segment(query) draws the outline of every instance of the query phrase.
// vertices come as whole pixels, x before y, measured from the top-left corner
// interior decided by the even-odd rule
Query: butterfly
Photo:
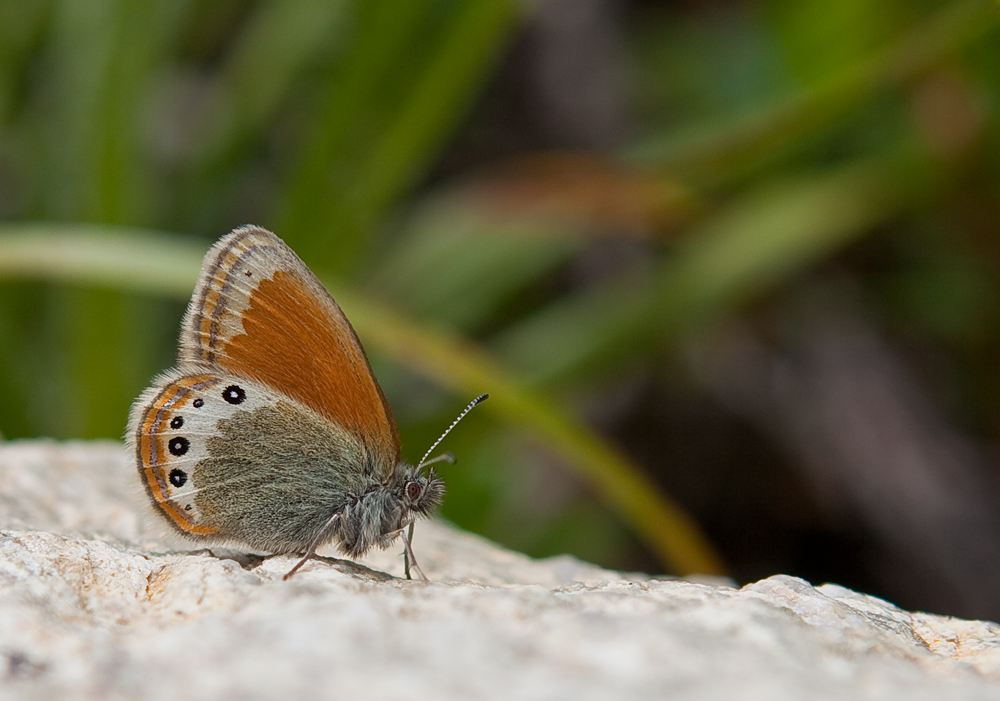
[[[326,543],[336,542],[343,554],[356,559],[373,548],[386,548],[402,534],[407,578],[411,567],[426,580],[414,557],[411,543],[413,522],[432,513],[443,500],[444,484],[424,459],[414,467],[401,461],[398,430],[357,335],[341,309],[301,259],[273,233],[256,226],[244,226],[222,237],[208,252],[181,326],[177,366],[158,376],[132,407],[127,431],[141,480],[154,510],[171,529],[183,537],[205,545],[226,545],[273,553],[304,553],[287,579]],[[484,395],[471,402],[430,450],[476,405],[488,397]]]

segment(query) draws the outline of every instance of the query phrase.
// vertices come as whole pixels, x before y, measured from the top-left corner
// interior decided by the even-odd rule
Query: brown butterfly
[[[407,578],[411,565],[421,578],[426,578],[414,559],[411,543],[413,521],[431,513],[443,499],[444,486],[433,470],[422,470],[436,459],[413,466],[401,462],[397,428],[359,340],[341,309],[299,257],[273,233],[250,225],[223,236],[208,252],[182,324],[177,367],[157,377],[132,407],[128,430],[140,476],[156,512],[180,535],[203,544],[221,544],[274,553],[305,553],[288,578],[324,544],[335,540],[344,554],[358,558],[373,547],[385,548],[403,533]],[[485,394],[472,402],[441,438],[471,409],[487,398]]]

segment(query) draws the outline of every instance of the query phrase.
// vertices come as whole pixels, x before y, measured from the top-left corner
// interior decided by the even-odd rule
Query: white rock
[[[582,699],[1000,699],[1000,625],[906,612],[880,600],[833,585],[815,587],[793,577],[775,576],[739,589],[719,583],[659,580],[607,571],[566,557],[535,561],[439,523],[418,524],[415,548],[432,583],[402,581],[399,552],[379,553],[363,564],[331,559],[312,561],[287,583],[281,579],[295,558],[221,559],[210,553],[172,550],[140,519],[142,496],[128,456],[119,444],[30,442],[0,444],[0,697],[16,699],[269,699],[273,698]]]

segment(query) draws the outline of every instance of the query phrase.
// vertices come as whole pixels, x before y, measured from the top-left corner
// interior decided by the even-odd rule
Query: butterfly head
[[[427,516],[437,508],[442,502],[445,489],[443,481],[438,477],[433,469],[429,470],[426,474],[418,467],[408,466],[401,466],[403,478],[401,500],[405,510],[420,516]]]

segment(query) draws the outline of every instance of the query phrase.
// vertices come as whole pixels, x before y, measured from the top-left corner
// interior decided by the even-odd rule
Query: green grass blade
[[[383,0],[363,7],[352,48],[326,88],[330,97],[311,134],[303,143],[298,169],[291,179],[277,227],[305,258],[323,262],[333,274],[350,270],[367,236],[390,206],[420,178],[468,108],[510,34],[517,5],[509,0],[468,0],[453,4],[442,25],[432,32],[426,28],[440,11],[435,3],[419,2],[396,3]]]
[[[548,383],[598,365],[607,365],[655,344],[673,344],[683,335],[714,320],[743,302],[772,290],[871,230],[918,195],[921,189],[912,183],[906,165],[890,158],[852,164],[830,172],[807,174],[763,184],[689,233],[674,255],[649,278],[625,280],[563,300],[517,326],[495,341],[498,354],[523,370],[532,383]]]
[[[845,113],[869,99],[878,91],[916,77],[1000,24],[1000,4],[994,0],[966,0],[949,3],[884,48],[861,60],[849,65],[801,93],[776,102],[770,107],[719,125],[690,129],[672,129],[670,133],[638,143],[629,149],[632,156],[643,163],[668,168],[695,178],[719,179],[724,174],[751,168],[753,163],[772,158],[806,135],[843,122]]]

